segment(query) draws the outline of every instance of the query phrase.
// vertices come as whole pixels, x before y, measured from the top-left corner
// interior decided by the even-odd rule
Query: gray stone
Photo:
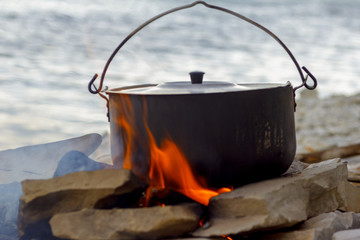
[[[294,231],[286,233],[271,234],[271,235],[264,234],[263,236],[256,238],[256,240],[320,240],[320,239],[316,230],[314,229],[310,229],[308,230]],[[325,240],[330,240],[329,238]]]
[[[294,175],[299,174],[306,168],[310,165],[309,164],[296,160],[295,159],[289,168],[284,174],[284,176],[290,176]]]
[[[27,229],[34,228],[32,225],[38,222],[45,222],[55,214],[63,212],[69,212],[87,208],[99,207],[107,199],[125,194],[144,187],[144,183],[132,174],[130,170],[122,169],[111,169],[109,170],[101,170],[89,172],[77,172],[58,177],[45,180],[26,180],[22,182],[23,195],[20,200],[19,215],[18,224],[20,236],[24,234]]]
[[[359,240],[360,238],[360,229],[354,229],[350,230],[346,230],[337,232],[333,234],[332,240]]]
[[[300,174],[292,176],[273,179],[244,186],[236,189],[231,192],[219,195],[211,199],[209,207],[210,215],[209,222],[192,234],[195,236],[202,237],[206,237],[237,234],[246,232],[270,229],[275,229],[292,226],[309,218],[325,212],[329,212],[341,208],[347,211],[360,211],[360,191],[347,182],[347,171],[346,164],[337,159],[314,164],[308,167]]]
[[[88,156],[99,146],[102,140],[101,136],[98,134],[89,134],[84,136],[61,141],[57,142],[24,147],[2,151],[0,153],[0,183],[3,184],[10,183],[15,181],[19,182],[26,179],[43,179],[52,177],[58,164],[58,163],[63,156],[70,151],[74,150],[79,151]]]
[[[341,213],[343,212],[333,212],[321,214],[315,217],[309,219],[299,226],[297,230],[288,232],[282,232],[274,234],[266,234],[260,239],[273,240],[277,239],[286,240],[300,239],[305,240],[330,240],[335,232],[360,227],[360,215],[352,212]]]
[[[342,210],[343,211],[349,211],[360,212],[360,189],[354,186],[350,183],[346,181],[340,183],[338,188],[339,200],[340,203],[338,209]]]
[[[156,239],[168,237],[177,237],[192,231],[198,227],[199,222],[202,211],[202,207],[198,204],[192,203],[182,205],[159,207],[153,207],[137,209],[118,209],[106,210],[86,209],[76,212],[57,214],[51,218],[50,223],[54,236],[67,239],[83,239],[92,240],[115,239],[121,240],[124,239]]]

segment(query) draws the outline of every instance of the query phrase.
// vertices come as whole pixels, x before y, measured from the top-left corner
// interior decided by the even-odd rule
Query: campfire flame
[[[231,191],[229,188],[211,189],[204,185],[205,181],[194,173],[185,156],[178,146],[176,144],[170,137],[163,139],[159,147],[147,123],[146,111],[143,115],[144,123],[149,139],[150,161],[150,167],[148,176],[150,181],[149,184],[149,189],[161,189],[168,188],[177,191],[190,198],[204,205],[208,205],[210,198],[218,195],[218,194]],[[136,134],[132,124],[127,121],[134,121],[133,110],[130,99],[126,96],[124,96],[125,102],[121,104],[122,116],[118,122],[121,126],[126,147],[124,157],[123,168],[131,169],[131,159],[133,148],[133,140]],[[146,102],[144,97],[144,105],[146,110]],[[123,116],[127,116],[126,120]],[[147,191],[149,194],[151,191]]]
[[[150,140],[150,150],[151,158],[149,176],[151,181],[150,186],[156,188],[164,188],[168,187],[175,190],[196,201],[204,205],[208,205],[210,198],[218,195],[218,194],[231,191],[229,188],[223,188],[216,190],[207,189],[206,187],[202,186],[193,172],[184,155],[175,143],[169,139],[164,139],[159,149],[152,134],[148,126],[146,125],[147,130]]]
[[[229,240],[233,240],[230,236],[226,235],[222,235],[221,237],[222,237]]]
[[[115,120],[119,126],[121,126],[123,134],[124,141],[126,142],[126,146],[124,158],[123,163],[123,168],[126,169],[131,169],[131,153],[134,149],[133,145],[133,138],[135,137],[135,133],[133,130],[134,122],[135,120],[133,112],[133,108],[130,100],[128,97],[124,97],[124,102],[121,102],[120,108],[123,113],[119,120],[115,118]],[[126,116],[128,120],[126,120],[125,116]]]

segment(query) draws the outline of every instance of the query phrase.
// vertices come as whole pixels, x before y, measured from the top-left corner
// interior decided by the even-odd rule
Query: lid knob
[[[199,71],[194,71],[189,73],[191,78],[191,83],[194,84],[201,84],[203,81],[203,75],[206,73]]]

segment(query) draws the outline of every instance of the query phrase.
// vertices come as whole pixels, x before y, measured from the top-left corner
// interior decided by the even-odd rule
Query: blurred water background
[[[105,101],[96,95],[91,95],[87,89],[88,82],[96,72],[101,74],[103,66],[114,49],[131,31],[150,18],[166,10],[192,2],[187,0],[106,0],[82,0],[78,1],[62,0],[0,0],[0,150],[70,138],[93,132],[100,133],[108,131]],[[195,70],[206,71],[205,80],[223,80],[241,83],[254,82],[290,82],[295,86],[300,85],[300,79],[293,63],[280,45],[265,33],[251,25],[228,14],[206,8],[201,5],[169,15],[153,23],[141,31],[124,46],[110,66],[105,82],[110,88],[143,83],[155,83],[164,81],[189,80],[188,72]],[[305,65],[317,78],[319,83],[318,89],[320,97],[327,97],[336,94],[352,94],[360,92],[360,1],[349,0],[209,0],[208,3],[225,7],[253,19],[271,30],[285,43],[295,56],[301,66]]]

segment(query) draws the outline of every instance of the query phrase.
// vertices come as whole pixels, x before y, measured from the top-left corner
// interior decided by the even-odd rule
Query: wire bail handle
[[[262,30],[268,34],[279,43],[288,54],[292,60],[296,67],[301,78],[302,84],[294,88],[294,96],[296,90],[304,86],[306,89],[312,90],[317,87],[317,81],[316,79],[307,68],[303,66],[301,69],[297,61],[294,56],[284,43],[273,33],[269,30],[263,26],[256,22],[242,15],[228,9],[213,5],[207,3],[203,1],[196,1],[190,4],[185,5],[171,9],[155,16],[150,19],[131,32],[117,47],[113,52],[106,63],[102,72],[100,80],[99,87],[96,87],[94,83],[98,76],[98,74],[95,74],[88,84],[88,89],[90,93],[94,94],[98,94],[107,101],[107,106],[109,109],[109,101],[107,97],[102,94],[103,88],[103,84],[106,73],[109,66],[114,57],[127,41],[130,39],[138,32],[146,26],[156,20],[164,16],[177,11],[193,7],[193,6],[201,4],[209,8],[225,12],[241,19],[257,27]],[[308,85],[308,77],[310,77],[313,83],[312,85]],[[306,74],[305,78],[302,70],[302,68]]]

